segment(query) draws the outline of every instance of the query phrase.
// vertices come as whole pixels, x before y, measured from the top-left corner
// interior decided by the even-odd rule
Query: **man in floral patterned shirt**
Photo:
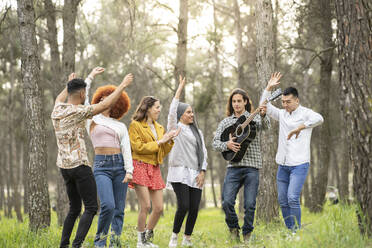
[[[124,88],[132,82],[133,76],[128,74],[114,92],[99,103],[94,105],[84,106],[86,84],[83,79],[76,78],[73,72],[69,77],[69,81],[66,88],[57,96],[54,108],[51,116],[56,136],[58,149],[57,164],[65,181],[67,194],[70,202],[70,208],[68,213],[64,222],[60,247],[69,247],[69,241],[74,224],[81,211],[82,200],[86,209],[80,219],[75,238],[71,247],[81,247],[98,207],[96,184],[94,178],[88,159],[84,138],[85,132],[85,124],[86,120],[108,109],[115,104]],[[97,67],[91,72],[90,77],[94,78],[97,75],[103,72],[103,68]],[[67,97],[67,104],[65,102]]]

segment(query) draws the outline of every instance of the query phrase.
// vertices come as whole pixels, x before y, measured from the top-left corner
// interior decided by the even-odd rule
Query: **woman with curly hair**
[[[87,130],[90,135],[95,152],[94,167],[94,176],[96,181],[98,194],[100,201],[100,211],[96,236],[94,241],[95,247],[105,247],[109,229],[111,224],[111,230],[110,247],[120,246],[120,236],[122,231],[126,196],[128,183],[132,178],[133,166],[130,143],[127,129],[125,124],[119,121],[127,112],[130,107],[130,100],[127,94],[123,91],[119,99],[114,106],[98,115],[93,118],[87,125]],[[112,85],[107,85],[98,88],[92,98],[91,104],[96,104],[103,100],[113,92],[116,87]],[[103,72],[104,68],[96,67],[90,74],[86,80],[87,86],[85,104],[89,105],[89,99],[88,94],[91,83],[95,76]],[[133,75],[129,74],[122,80],[127,80]]]
[[[138,234],[137,248],[146,247],[159,247],[151,242],[154,235],[153,230],[156,225],[163,210],[163,194],[162,189],[166,187],[161,175],[160,168],[164,158],[170,151],[173,145],[173,138],[177,136],[180,130],[172,130],[166,133],[162,125],[157,122],[161,109],[160,101],[152,96],[143,97],[134,114],[129,129],[129,133],[132,150],[134,170],[133,173],[133,178],[129,186],[135,188],[136,193],[140,207],[137,226]],[[152,211],[147,224],[146,223],[147,215],[150,209],[152,206]]]

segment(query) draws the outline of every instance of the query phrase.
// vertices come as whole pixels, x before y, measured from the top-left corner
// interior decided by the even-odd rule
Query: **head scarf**
[[[189,124],[190,128],[196,139],[197,145],[196,149],[196,153],[198,160],[198,168],[201,169],[204,158],[201,136],[198,129],[196,119],[194,115],[194,119],[193,123]],[[177,121],[179,121],[181,117],[190,105],[182,102],[179,102],[177,109]]]

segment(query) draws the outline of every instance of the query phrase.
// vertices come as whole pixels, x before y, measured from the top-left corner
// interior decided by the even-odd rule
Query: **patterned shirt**
[[[76,105],[64,103],[56,103],[56,104],[51,115],[57,141],[58,151],[57,162],[57,166],[64,169],[71,169],[83,165],[91,166],[89,162],[84,139],[86,120],[92,118],[93,114],[93,106]]]
[[[262,168],[262,162],[260,140],[260,130],[267,130],[270,126],[270,122],[268,117],[266,116],[262,119],[258,113],[253,120],[256,124],[258,130],[257,134],[255,138],[249,145],[245,154],[243,158],[240,162],[236,162],[228,161],[228,167],[251,167],[259,169]],[[228,127],[232,125],[236,122],[238,118],[233,114],[220,122],[218,126],[212,143],[213,149],[219,152],[227,151],[228,150],[227,146],[227,142],[221,142],[221,136],[224,130]],[[243,114],[248,118],[250,113],[246,111]]]

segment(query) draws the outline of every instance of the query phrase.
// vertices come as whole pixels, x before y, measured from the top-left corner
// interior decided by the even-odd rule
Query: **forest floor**
[[[329,247],[342,248],[357,248],[372,247],[372,240],[360,234],[358,226],[356,214],[355,215],[356,207],[352,205],[326,205],[323,212],[317,214],[309,213],[308,209],[303,209],[303,214],[302,221],[303,227],[297,234],[293,235],[286,230],[283,222],[279,219],[271,223],[255,223],[255,229],[249,243],[245,244],[230,241],[228,230],[224,221],[224,215],[221,209],[213,208],[202,209],[199,214],[192,238],[195,247],[250,247],[254,248],[259,247],[271,248],[281,247],[285,248],[292,247],[310,248],[314,247],[325,248]],[[0,248],[37,248],[58,247],[61,234],[61,227],[58,227],[56,213],[52,211],[52,221],[50,227],[37,233],[30,232],[28,228],[28,218],[25,214],[25,221],[22,223],[17,222],[16,218],[8,219],[1,212],[0,227]],[[159,245],[159,247],[167,247],[172,230],[173,220],[175,209],[164,210],[164,215],[160,220],[155,230],[155,234],[154,243]],[[123,247],[136,247],[137,234],[136,230],[137,214],[136,212],[125,211],[125,216],[123,232],[121,236],[121,240]],[[96,216],[85,241],[83,247],[94,247],[93,242],[97,226],[97,218]],[[179,247],[181,244],[182,236],[179,234]]]

